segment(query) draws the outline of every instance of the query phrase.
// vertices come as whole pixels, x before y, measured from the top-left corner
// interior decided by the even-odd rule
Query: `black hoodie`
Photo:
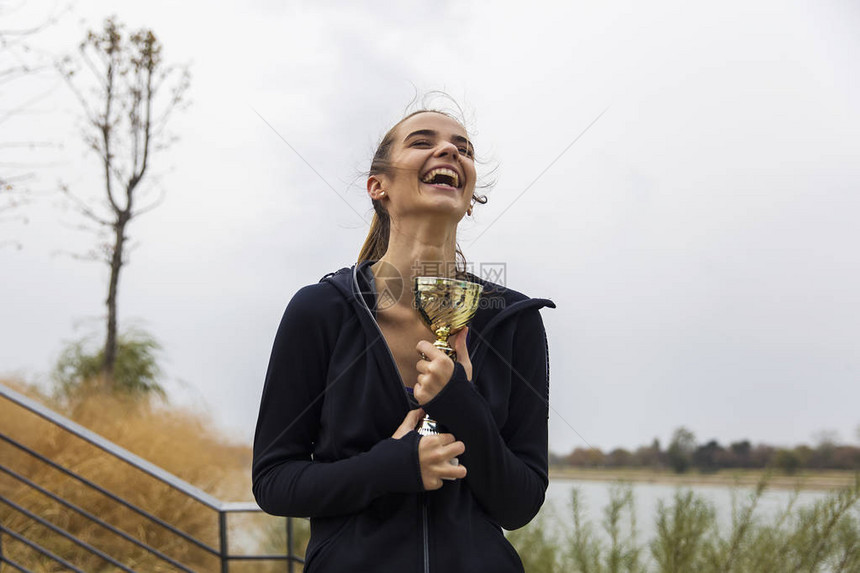
[[[465,479],[445,482],[441,489],[424,492],[418,458],[418,433],[413,431],[398,440],[391,437],[412,407],[391,353],[375,321],[376,295],[369,261],[328,275],[317,284],[300,289],[288,305],[276,336],[263,392],[254,445],[253,492],[261,508],[274,515],[311,517],[311,536],[306,555],[306,572],[487,573],[522,572],[522,563],[500,528],[516,529],[530,522],[542,505],[547,484],[548,355],[544,328],[538,308],[556,306],[548,299],[534,299],[470,275],[467,279],[484,284],[480,307],[471,322],[467,345],[473,366],[473,383],[458,362],[447,386],[422,408],[467,446],[459,461],[469,469]]]

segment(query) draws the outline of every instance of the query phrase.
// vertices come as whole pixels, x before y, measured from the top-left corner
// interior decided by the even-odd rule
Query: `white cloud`
[[[414,90],[445,89],[473,113],[479,151],[500,164],[499,184],[460,237],[474,261],[507,261],[510,286],[532,295],[553,297],[560,308],[545,312],[553,359],[552,448],[562,451],[583,443],[562,417],[593,445],[642,445],[684,423],[702,437],[796,443],[825,427],[852,434],[860,357],[848,341],[858,339],[856,225],[860,120],[856,30],[858,13],[848,2],[809,6],[790,2],[695,4],[668,1],[656,3],[429,4],[414,2],[384,10],[368,3],[91,3],[79,10],[93,25],[112,12],[133,27],[149,25],[161,36],[168,58],[193,62],[193,106],[175,125],[183,140],[157,163],[168,193],[164,205],[132,226],[140,244],[122,280],[121,318],[145,317],[147,327],[167,348],[170,375],[187,381],[186,395],[207,400],[220,422],[250,436],[271,341],[283,308],[294,290],[353,260],[364,237],[369,209],[362,177],[375,143],[412,97]],[[100,270],[48,256],[60,244],[86,245],[85,239],[55,225],[58,218],[43,202],[30,227],[20,232],[28,247],[20,253],[0,248],[4,310],[0,344],[0,371],[45,372],[76,318],[98,316],[104,289]],[[68,145],[46,183],[62,176],[81,184],[97,184],[97,171],[79,149],[68,116],[75,106],[56,94],[57,115],[42,116],[45,133],[65,136]],[[503,215],[503,211],[607,105],[606,114]],[[81,31],[69,21],[45,43],[54,49],[73,46]],[[259,112],[323,177],[316,175],[253,111]]]

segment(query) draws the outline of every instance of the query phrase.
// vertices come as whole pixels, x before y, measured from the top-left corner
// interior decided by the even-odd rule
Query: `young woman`
[[[467,273],[455,239],[458,222],[485,198],[474,195],[476,179],[473,149],[463,125],[443,112],[423,111],[406,116],[385,135],[373,159],[366,187],[376,213],[357,265],[333,273],[297,292],[286,309],[274,343],[261,404],[254,445],[253,490],[260,507],[274,515],[311,517],[311,536],[306,555],[306,572],[487,573],[522,572],[521,561],[501,530],[518,528],[530,522],[542,505],[547,484],[548,359],[545,333],[538,308],[555,305],[547,299],[535,299]],[[450,276],[483,284],[482,302],[470,325],[449,340],[457,355],[456,363],[432,345],[434,337],[413,306],[412,278],[419,275]],[[414,430],[426,412],[450,433],[422,436]]]

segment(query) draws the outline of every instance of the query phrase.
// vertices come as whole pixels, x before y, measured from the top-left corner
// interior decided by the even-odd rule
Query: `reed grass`
[[[804,507],[796,507],[797,491],[783,509],[774,516],[764,518],[758,510],[759,503],[767,488],[767,475],[746,499],[735,495],[730,526],[720,528],[714,505],[689,489],[679,488],[669,502],[660,502],[655,517],[655,535],[646,542],[637,541],[632,487],[619,484],[613,488],[599,528],[586,518],[581,493],[574,489],[569,507],[570,519],[560,519],[557,508],[549,508],[527,527],[509,533],[509,539],[521,554],[527,573],[690,573],[781,573],[791,571],[839,573],[860,573],[860,475],[853,485],[834,491],[823,499]]]

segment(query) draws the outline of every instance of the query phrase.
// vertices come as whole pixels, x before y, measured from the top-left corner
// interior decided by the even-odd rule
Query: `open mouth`
[[[459,188],[459,175],[454,171],[447,168],[435,168],[426,173],[421,180],[423,183],[435,185],[445,186],[453,188]]]

